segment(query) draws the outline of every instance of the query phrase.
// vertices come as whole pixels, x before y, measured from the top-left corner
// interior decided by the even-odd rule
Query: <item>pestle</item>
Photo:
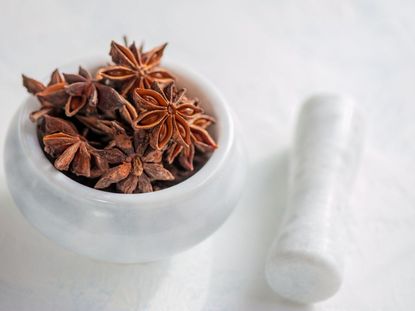
[[[343,259],[342,238],[342,210],[346,205],[351,193],[353,180],[357,170],[363,138],[363,121],[355,106],[353,100],[332,95],[321,95],[310,98],[302,107],[296,129],[295,140],[291,156],[290,184],[286,209],[281,229],[270,249],[265,268],[266,278],[271,288],[282,297],[295,302],[304,303],[311,303],[327,299],[337,292],[342,282]]]

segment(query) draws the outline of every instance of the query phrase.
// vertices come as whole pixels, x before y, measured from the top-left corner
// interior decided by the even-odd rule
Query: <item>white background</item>
[[[0,141],[2,150],[7,127],[12,115],[27,94],[21,85],[20,73],[40,78],[46,76],[57,66],[90,55],[107,55],[110,39],[121,40],[123,33],[138,41],[145,40],[148,46],[168,41],[166,59],[184,63],[210,78],[225,95],[240,121],[249,157],[249,182],[241,202],[227,223],[209,239],[193,249],[165,262],[148,265],[130,265],[120,266],[95,262],[63,250],[47,240],[28,225],[14,206],[6,187],[3,166],[0,172],[0,311],[41,310],[129,311],[140,310],[320,310],[410,311],[415,307],[415,1],[335,1],[164,1],[34,1],[0,0]],[[287,152],[300,103],[310,94],[323,91],[352,94],[366,112],[370,126],[360,174],[346,216],[340,220],[348,238],[345,244],[346,268],[344,284],[338,294],[329,300],[311,307],[290,304],[282,301],[267,288],[263,275],[264,256],[277,226],[285,200],[287,169]]]

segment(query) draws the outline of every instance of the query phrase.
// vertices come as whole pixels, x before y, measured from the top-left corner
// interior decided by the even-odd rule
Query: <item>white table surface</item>
[[[138,310],[320,310],[410,311],[415,307],[415,1],[330,0],[312,1],[139,1],[35,1],[1,0],[0,8],[0,144],[2,149],[8,123],[27,92],[21,87],[20,73],[42,78],[58,65],[93,54],[107,54],[111,38],[120,40],[123,33],[136,40],[145,39],[149,46],[166,41],[170,42],[165,58],[186,63],[212,80],[226,96],[242,125],[249,155],[249,182],[241,202],[226,224],[210,238],[191,250],[162,263],[122,266],[95,262],[62,249],[43,237],[28,224],[14,206],[6,187],[3,166],[0,170],[0,311],[41,310],[129,311]],[[344,284],[336,296],[313,307],[290,304],[279,299],[268,289],[263,276],[264,256],[274,233],[277,229],[286,194],[287,153],[299,105],[309,95],[322,90],[353,95],[366,112],[370,127],[365,155],[350,206],[344,218],[346,267]]]

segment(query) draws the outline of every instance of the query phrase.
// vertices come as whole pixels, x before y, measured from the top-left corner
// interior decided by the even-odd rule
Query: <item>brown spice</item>
[[[174,76],[166,70],[159,67],[160,61],[167,43],[153,49],[147,52],[143,53],[143,46],[137,48],[134,42],[130,47],[125,47],[113,41],[112,40],[111,45],[110,55],[115,65],[104,67],[98,70],[97,76],[102,79],[106,79],[119,85],[119,89],[122,95],[124,96],[138,87],[141,88],[149,88],[153,81],[162,82],[174,81]]]
[[[50,81],[47,85],[23,75],[23,84],[27,90],[38,98],[41,107],[30,115],[31,120],[37,123],[40,140],[46,154],[56,168],[84,185],[107,191],[126,193],[138,193],[156,191],[176,184],[190,177],[204,165],[217,145],[206,129],[216,121],[201,109],[197,99],[187,98],[185,89],[176,87],[174,75],[159,66],[167,43],[146,52],[134,44],[123,46],[112,41],[110,54],[114,64],[99,68],[95,77],[80,66],[78,74],[62,74],[56,69],[51,75]]]

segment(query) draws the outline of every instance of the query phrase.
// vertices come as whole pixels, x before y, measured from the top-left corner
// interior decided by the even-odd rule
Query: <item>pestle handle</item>
[[[298,120],[294,146],[291,157],[290,188],[288,198],[288,205],[285,215],[282,228],[270,249],[265,269],[266,278],[271,288],[281,296],[295,302],[310,303],[326,299],[336,293],[342,282],[343,255],[341,244],[342,225],[341,220],[341,211],[346,204],[351,192],[353,180],[356,173],[363,139],[363,121],[352,100],[332,95],[321,95],[310,98],[303,106]]]

